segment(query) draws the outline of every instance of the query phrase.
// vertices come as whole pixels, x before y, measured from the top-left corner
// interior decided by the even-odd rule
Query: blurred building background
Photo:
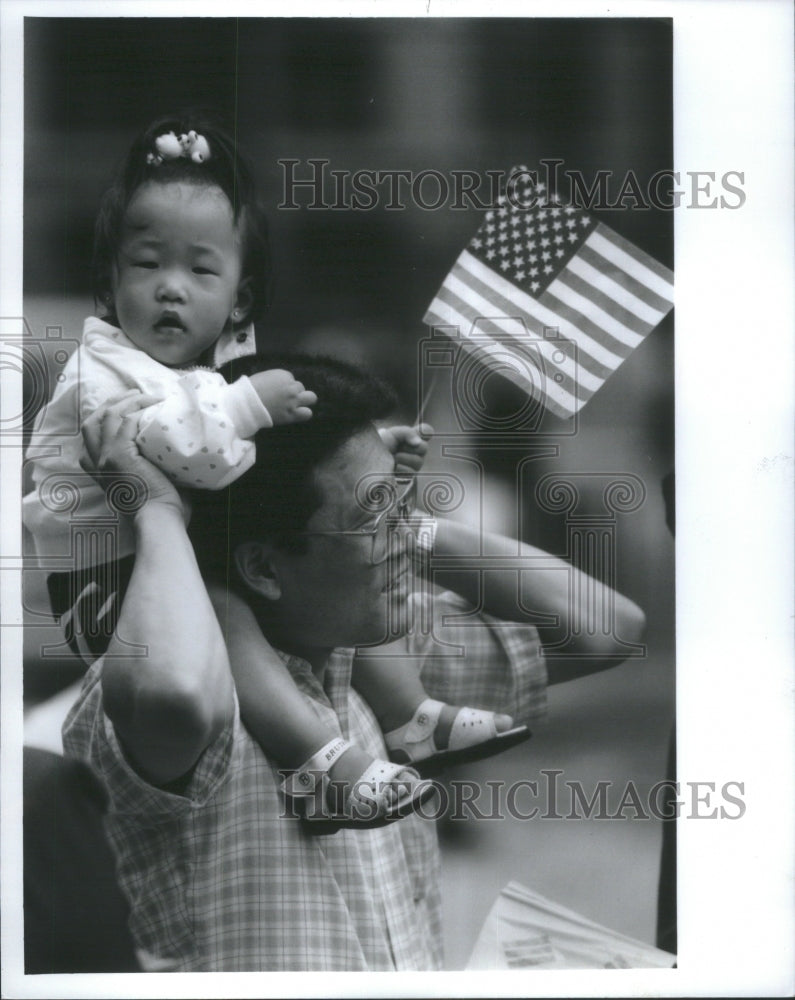
[[[416,415],[418,342],[428,335],[421,318],[451,264],[481,221],[479,210],[452,208],[451,198],[434,211],[414,203],[406,187],[398,210],[383,195],[371,209],[310,209],[311,191],[296,189],[297,209],[285,209],[285,160],[297,161],[295,178],[311,176],[310,160],[326,160],[329,171],[474,171],[480,175],[552,157],[589,179],[606,170],[620,182],[630,170],[643,183],[672,164],[672,26],[665,19],[183,19],[74,17],[25,19],[25,311],[35,338],[60,327],[64,338],[78,338],[84,316],[90,312],[89,269],[93,221],[101,193],[135,133],[159,115],[191,106],[213,110],[232,124],[261,181],[270,216],[276,270],[273,306],[257,333],[260,346],[311,348],[365,362],[398,385],[406,419]],[[662,778],[674,706],[674,573],[660,483],[673,464],[673,324],[669,315],[582,411],[575,435],[553,417],[544,426],[557,445],[557,454],[528,464],[517,477],[516,454],[469,444],[469,462],[444,459],[437,441],[427,467],[440,463],[471,487],[457,516],[480,516],[488,528],[521,533],[526,541],[565,555],[566,517],[541,511],[533,501],[535,483],[550,472],[629,474],[644,483],[645,499],[636,511],[615,516],[617,586],[644,608],[648,617],[647,654],[604,674],[550,691],[550,717],[529,745],[466,776],[513,779],[553,767],[591,788],[597,780],[634,781],[642,789]],[[481,922],[501,887],[512,877],[616,929],[653,942],[660,840],[659,822],[546,821],[493,823],[468,821],[444,828],[447,951],[450,968],[462,967]],[[43,580],[31,572],[26,590],[26,700],[31,703],[74,677],[67,665],[37,656],[42,641],[52,641]],[[673,267],[673,219],[665,211],[620,208],[602,213],[605,222],[669,267]],[[518,406],[512,387],[495,378],[484,403],[496,415]],[[451,424],[449,397],[440,389],[426,413],[442,429]],[[600,512],[601,486],[583,496],[585,509]],[[460,470],[477,466],[483,469],[484,490]],[[436,193],[431,181],[422,191],[429,204]]]

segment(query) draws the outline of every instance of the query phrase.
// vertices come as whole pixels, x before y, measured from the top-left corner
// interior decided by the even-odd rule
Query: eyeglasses
[[[401,480],[380,482],[377,490],[372,490],[370,494],[381,496],[392,493],[391,500],[369,525],[357,529],[343,530],[296,531],[299,536],[321,536],[359,539],[364,546],[369,546],[369,562],[374,565],[382,563],[388,559],[390,554],[390,542],[395,543],[401,530],[414,530],[414,520],[413,516],[416,506],[417,488],[416,477],[411,477],[407,484]]]

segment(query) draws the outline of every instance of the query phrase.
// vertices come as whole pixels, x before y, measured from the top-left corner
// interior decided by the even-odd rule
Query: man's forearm
[[[533,546],[495,534],[481,535],[478,530],[461,523],[439,518],[433,554],[444,563],[445,558],[452,560],[444,570],[445,583],[473,603],[483,602],[483,610],[496,617],[510,621],[537,623],[539,614],[555,617],[555,639],[563,635],[571,637],[566,649],[572,657],[567,669],[561,663],[560,680],[580,675],[618,662],[626,656],[624,642],[639,642],[645,626],[645,615],[632,601],[564,561]],[[593,608],[611,609],[613,628],[607,631],[589,617]],[[479,553],[487,553],[488,575],[481,589],[481,574],[474,573]],[[505,569],[492,568],[491,560],[506,560]],[[588,600],[575,600],[573,595],[588,591]],[[519,570],[521,574],[521,606],[519,602]],[[542,639],[553,631],[541,629]],[[461,561],[460,569],[452,562],[459,557]]]
[[[177,506],[149,501],[136,519],[137,550],[135,565],[103,670],[104,707],[134,763],[147,778],[162,784],[186,773],[230,716],[233,703],[231,678],[225,646]],[[130,644],[141,644],[147,649],[144,657],[130,656]]]

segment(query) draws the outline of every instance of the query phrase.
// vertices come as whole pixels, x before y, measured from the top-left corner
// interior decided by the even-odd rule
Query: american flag
[[[576,413],[673,307],[673,273],[583,209],[561,203],[524,167],[516,167],[508,174],[514,183],[508,199],[503,194],[449,272],[423,320],[436,328],[455,327],[462,345],[475,352],[487,366],[512,380],[559,417],[568,418]]]

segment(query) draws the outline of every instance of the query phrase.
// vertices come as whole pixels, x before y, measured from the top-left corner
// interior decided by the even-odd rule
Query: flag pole
[[[417,426],[424,422],[425,414],[426,409],[434,390],[438,372],[438,367],[433,372],[425,390],[422,400],[420,402],[417,417]]]

